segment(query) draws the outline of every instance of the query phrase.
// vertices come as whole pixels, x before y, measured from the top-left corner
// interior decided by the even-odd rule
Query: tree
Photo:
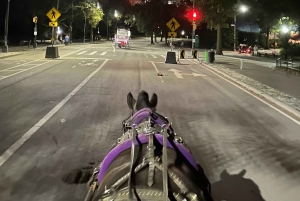
[[[93,30],[103,18],[104,14],[102,9],[98,8],[96,3],[92,2],[88,0],[83,1],[85,2],[80,2],[78,6],[74,6],[77,8],[81,10],[83,15],[84,21],[84,26],[83,30],[84,34],[83,38],[83,42],[85,42],[86,23],[88,22],[90,24],[91,28],[90,42],[93,42]]]
[[[208,28],[217,30],[217,43],[216,54],[218,55],[222,55],[222,28],[228,28],[229,26],[227,20],[231,18],[233,18],[234,9],[236,4],[236,0],[195,0],[196,5],[200,8],[201,8],[202,18],[207,24]]]
[[[133,7],[131,12],[126,14],[125,17],[125,23],[131,26],[135,25],[136,26],[138,31],[145,34],[146,36],[150,36],[151,38],[151,44],[155,43],[154,42],[153,37],[154,34],[157,35],[158,31],[159,24],[161,23],[161,14],[163,6],[162,2],[158,1],[154,0],[156,1],[148,1],[145,3],[139,4],[135,4],[135,6]]]

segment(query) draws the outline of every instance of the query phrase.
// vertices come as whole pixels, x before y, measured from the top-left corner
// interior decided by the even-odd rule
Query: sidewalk
[[[300,118],[300,92],[297,87],[300,86],[300,76],[295,74],[290,74],[290,72],[279,70],[275,68],[276,64],[276,59],[266,58],[259,58],[251,56],[242,56],[237,56],[233,54],[230,57],[225,51],[224,56],[220,55],[216,55],[215,63],[211,64],[203,63],[208,66],[213,67],[213,69],[225,74],[231,79],[238,82],[242,85],[246,84],[247,88],[253,91],[257,90],[260,95],[270,100],[269,96],[274,99],[278,102],[291,108],[298,112],[293,112],[293,114],[297,114],[298,118]],[[244,60],[243,61],[243,67],[244,68],[240,69],[240,59]]]
[[[22,54],[24,54],[30,51],[42,50],[49,46],[53,46],[50,44],[37,44],[37,48],[35,50],[32,45],[28,46],[29,45],[19,46],[9,46],[8,48],[8,52],[6,53],[1,52],[1,49],[0,52],[0,59],[5,58]],[[68,46],[75,45],[91,44],[89,43],[75,42],[77,43],[73,43],[70,45]],[[54,46],[63,47],[65,47],[65,44],[54,44]]]

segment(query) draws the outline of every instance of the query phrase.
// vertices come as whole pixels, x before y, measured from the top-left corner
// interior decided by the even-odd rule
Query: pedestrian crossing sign
[[[172,19],[166,23],[167,27],[173,32],[179,28],[180,26],[180,25],[174,17]]]
[[[45,15],[53,22],[57,21],[57,20],[61,15],[54,6],[53,8],[49,10],[49,12]]]

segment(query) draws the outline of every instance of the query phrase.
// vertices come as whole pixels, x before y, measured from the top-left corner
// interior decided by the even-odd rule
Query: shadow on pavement
[[[259,187],[250,179],[244,178],[245,174],[246,174],[246,170],[244,169],[239,173],[235,175],[230,175],[227,171],[226,169],[221,172],[220,176],[221,180],[216,182],[212,184],[212,193],[214,201],[266,201],[262,197]]]

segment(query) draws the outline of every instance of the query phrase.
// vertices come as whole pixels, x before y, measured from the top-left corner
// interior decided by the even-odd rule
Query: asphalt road
[[[285,200],[300,201],[300,133],[299,135],[300,123],[292,120],[247,92],[227,81],[206,67],[189,60],[183,60],[182,65],[164,64],[165,47],[146,45],[148,41],[139,39],[132,41],[132,49],[114,49],[112,43],[92,44],[85,44],[60,47],[59,52],[61,57],[57,59],[44,59],[45,51],[41,50],[0,60],[0,201],[7,201],[46,201],[83,200],[87,191],[85,184],[68,184],[64,180],[65,175],[77,168],[87,167],[102,160],[113,144],[121,134],[121,123],[130,113],[126,100],[127,93],[132,92],[135,97],[140,90],[146,90],[150,95],[154,92],[158,94],[158,112],[170,118],[177,134],[183,137],[199,162],[204,168],[212,184],[213,194],[216,201],[223,199],[229,201],[280,201]],[[158,77],[158,72],[163,75]]]

